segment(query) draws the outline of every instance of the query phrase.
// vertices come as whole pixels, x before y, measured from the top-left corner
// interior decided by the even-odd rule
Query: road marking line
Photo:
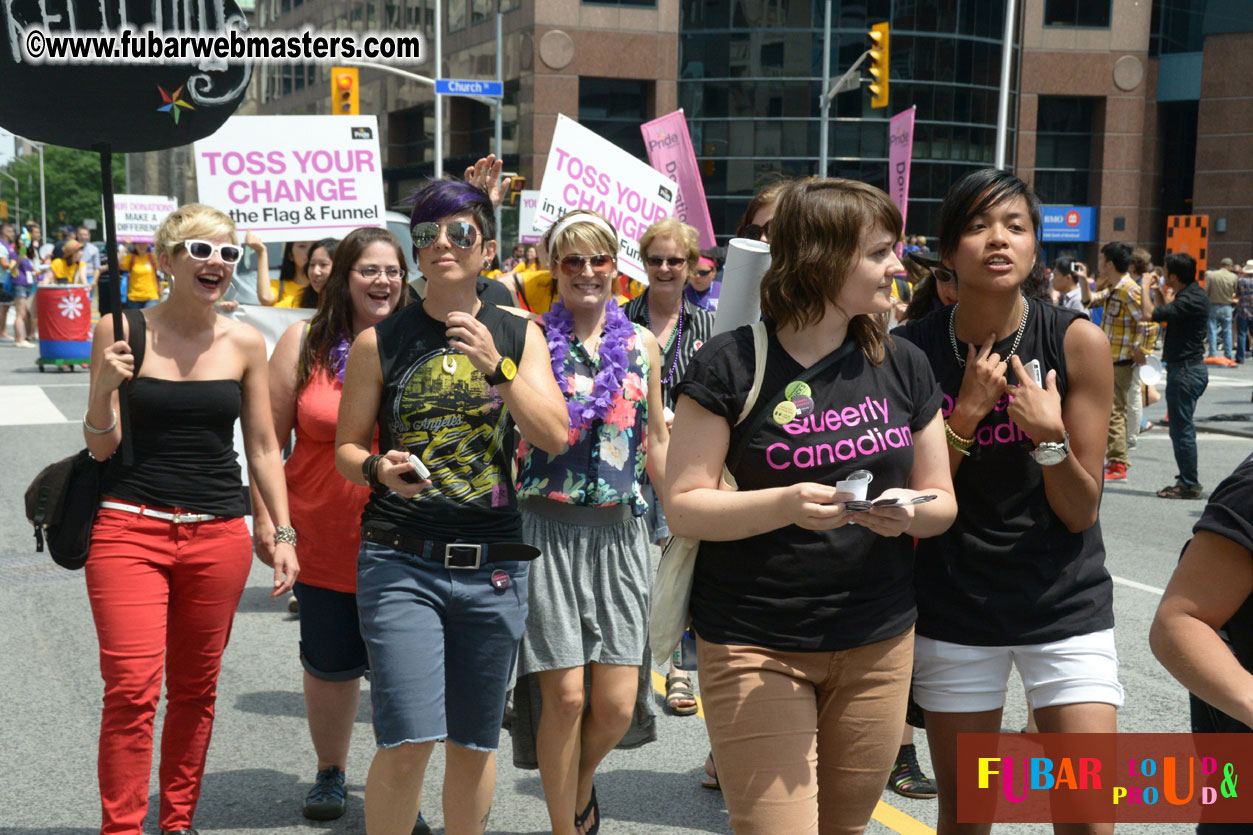
[[[922,822],[886,803],[879,801],[872,815],[873,819],[902,835],[936,835],[936,830]],[[653,689],[664,697],[666,693],[666,676],[653,669],[652,674]],[[704,720],[703,703],[697,695],[696,700],[698,708],[696,715]]]
[[[1115,575],[1111,575],[1114,582],[1144,591],[1153,593],[1159,596],[1164,595],[1164,589],[1159,588],[1120,577]]]
[[[39,386],[13,385],[0,387],[0,400],[6,407],[0,411],[0,425],[7,426],[58,424],[71,422],[61,413]]]

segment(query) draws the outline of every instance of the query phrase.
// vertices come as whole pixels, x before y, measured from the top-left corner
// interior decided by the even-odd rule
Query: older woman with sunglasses
[[[555,454],[566,450],[568,431],[567,404],[553,377],[548,350],[539,326],[477,298],[476,278],[495,253],[493,205],[487,193],[467,183],[441,179],[415,193],[411,218],[416,261],[427,281],[425,298],[357,335],[349,352],[339,415],[337,468],[344,477],[373,490],[362,517],[362,543],[357,566],[357,605],[370,664],[376,753],[366,781],[365,812],[368,835],[409,835],[417,818],[425,768],[438,740],[447,740],[443,802],[445,832],[454,835],[483,832],[495,786],[495,758],[507,690],[527,613],[527,563],[540,553],[524,542],[512,477],[514,425],[534,447]],[[370,453],[376,426],[383,455]]]
[[[140,835],[147,810],[155,714],[164,675],[168,695],[159,776],[161,833],[191,833],[212,726],[221,658],[250,568],[252,544],[243,516],[247,514],[233,441],[234,420],[240,418],[250,471],[274,523],[274,542],[267,558],[274,568],[272,597],[289,591],[298,570],[281,461],[270,412],[265,342],[254,329],[217,315],[215,309],[242,254],[231,218],[210,207],[191,203],[166,216],[156,232],[154,245],[162,272],[173,280],[169,298],[150,309],[126,311],[127,341],[114,341],[112,316],[103,316],[93,338],[89,407],[82,421],[88,449],[95,459],[108,462],[101,479],[101,507],[93,529],[85,577],[100,646],[101,674],[106,682],[98,753],[103,835]],[[114,455],[123,439],[118,423],[119,395],[124,392],[129,404],[132,461]]]
[[[668,435],[663,415],[659,350],[654,336],[643,326],[630,323],[612,296],[619,234],[608,221],[591,211],[575,211],[562,218],[544,237],[561,297],[541,320],[552,358],[552,373],[566,397],[570,421],[568,450],[554,457],[523,443],[518,484],[524,539],[543,552],[531,571],[528,625],[520,652],[519,673],[534,674],[542,702],[535,751],[554,834],[582,835],[599,829],[600,815],[593,783],[595,768],[626,733],[634,712],[641,659],[645,650],[651,577],[649,539],[642,486],[645,467],[655,480],[662,476]],[[590,672],[590,690],[585,694],[585,672]]]

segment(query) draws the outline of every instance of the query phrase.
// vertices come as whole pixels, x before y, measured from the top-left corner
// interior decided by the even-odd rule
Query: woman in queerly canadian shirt
[[[606,219],[588,210],[568,213],[545,235],[544,244],[561,297],[541,320],[552,359],[552,372],[566,398],[570,422],[568,449],[556,456],[522,443],[518,489],[525,540],[543,552],[531,568],[528,626],[521,645],[519,674],[534,674],[543,700],[535,747],[553,833],[563,835],[596,831],[600,816],[592,780],[597,765],[621,739],[632,719],[647,631],[651,579],[650,542],[641,485],[645,469],[656,479],[663,475],[668,433],[662,408],[658,345],[647,328],[629,321],[612,296],[617,271],[618,233]],[[585,669],[590,667],[591,686],[585,698]]]
[[[365,810],[368,835],[409,835],[417,818],[425,768],[437,741],[445,739],[444,826],[449,834],[484,831],[495,785],[495,757],[508,686],[527,612],[527,567],[539,550],[523,542],[511,471],[514,427],[534,446],[553,453],[565,449],[568,437],[566,402],[553,378],[548,351],[538,325],[477,298],[476,278],[496,252],[493,206],[487,192],[467,183],[441,179],[421,188],[414,197],[411,221],[417,264],[427,282],[425,298],[358,334],[350,347],[339,414],[336,465],[343,477],[373,490],[362,517],[362,543],[357,565],[357,605],[370,667],[376,753],[366,781]],[[409,460],[415,455],[430,475],[423,479]],[[382,456],[370,453],[375,427]]]
[[[1122,696],[1113,637],[1112,581],[1104,566],[1104,549],[1098,520],[1105,441],[1113,394],[1113,376],[1108,339],[1082,315],[1038,299],[1028,290],[1038,273],[1040,205],[1025,183],[1010,173],[986,168],[967,175],[951,188],[941,207],[939,249],[944,268],[955,272],[960,284],[959,302],[899,328],[893,334],[924,349],[943,393],[948,455],[958,502],[958,517],[945,533],[920,540],[917,551],[918,636],[916,640],[914,698],[922,708],[939,791],[939,833],[987,833],[991,824],[957,824],[957,734],[999,731],[1009,669],[1017,665],[1040,732],[1114,732]],[[1066,832],[1112,832],[1113,824],[1062,825]]]
[[[925,356],[912,345],[888,340],[872,317],[889,309],[893,275],[902,269],[893,249],[901,236],[902,217],[885,193],[857,181],[815,178],[782,187],[770,231],[772,265],[762,280],[762,311],[770,330],[764,376],[757,405],[742,423],[736,424],[753,380],[754,346],[750,327],[715,336],[698,352],[680,384],[667,467],[666,492],[674,534],[701,538],[690,603],[708,729],[732,829],[738,834],[861,833],[872,815],[898,751],[910,680],[915,615],[912,536],[934,536],[947,528],[956,512],[945,452],[939,393]],[[859,469],[871,471],[870,499],[897,499],[896,505],[861,511],[847,505],[855,496],[836,487]],[[729,465],[739,491],[719,490],[725,457],[751,431],[743,457]],[[797,379],[822,361],[810,380]]]

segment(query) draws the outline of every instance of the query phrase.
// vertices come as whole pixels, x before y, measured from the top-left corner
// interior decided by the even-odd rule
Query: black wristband
[[[384,493],[388,492],[388,488],[379,480],[377,473],[378,463],[384,457],[379,454],[371,454],[363,461],[362,470],[367,483],[372,492],[377,493]]]

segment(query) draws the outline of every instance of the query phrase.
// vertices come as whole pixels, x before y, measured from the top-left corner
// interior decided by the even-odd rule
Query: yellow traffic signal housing
[[[871,44],[869,52],[870,62],[869,72],[873,79],[868,86],[872,95],[871,108],[879,108],[888,107],[890,50],[889,46],[889,22],[873,24],[868,34]]]
[[[331,72],[332,104],[331,112],[336,115],[359,115],[359,70],[354,67],[332,67]]]

